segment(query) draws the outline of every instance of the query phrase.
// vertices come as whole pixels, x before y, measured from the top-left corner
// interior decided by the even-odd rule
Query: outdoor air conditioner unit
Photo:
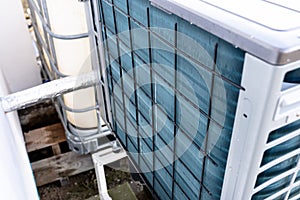
[[[272,0],[268,1],[258,0],[250,1],[190,0],[184,1],[172,0],[92,0],[88,2],[94,42],[101,62],[97,67],[102,79],[109,89],[109,97],[106,101],[111,115],[110,125],[138,168],[154,196],[160,199],[295,199],[300,198],[300,163],[299,159],[300,133],[300,8],[298,3],[292,1],[286,2]]]
[[[217,0],[93,0],[75,3],[84,5],[87,16],[87,33],[72,35],[59,35],[51,32],[51,21],[55,21],[48,12],[52,2],[43,0],[30,0],[32,11],[43,10],[33,13],[43,20],[33,23],[37,32],[38,41],[48,48],[42,50],[49,75],[54,74],[54,78],[61,76],[59,60],[55,51],[57,46],[67,47],[55,39],[79,39],[89,36],[91,55],[88,68],[96,70],[100,77],[98,86],[89,89],[89,95],[78,96],[91,103],[90,108],[78,108],[78,112],[89,111],[85,117],[73,122],[71,112],[77,108],[67,108],[68,97],[58,99],[70,144],[81,153],[92,152],[100,147],[95,144],[101,136],[102,118],[107,124],[106,129],[110,128],[114,132],[136,166],[155,197],[162,199],[296,199],[300,198],[300,84],[300,6],[296,1],[264,0],[241,1]],[[80,124],[81,119],[93,122]],[[88,130],[98,129],[92,135]],[[75,140],[76,136],[85,140]],[[68,19],[73,22],[80,19]],[[85,49],[78,46],[76,50]]]

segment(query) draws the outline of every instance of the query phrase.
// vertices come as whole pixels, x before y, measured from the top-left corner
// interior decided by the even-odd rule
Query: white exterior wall
[[[0,0],[1,5],[0,8],[0,22],[1,26],[0,33],[0,68],[3,72],[10,92],[14,92],[22,90],[40,84],[41,80],[38,67],[36,61],[33,47],[31,39],[29,33],[27,29],[27,25],[24,17],[22,5],[20,0],[10,0],[8,1]]]
[[[0,107],[0,171],[0,175],[1,179],[0,184],[0,199],[21,200],[19,199],[30,200],[35,200],[39,199],[36,186],[34,179],[33,174],[26,150],[22,131],[20,125],[17,113],[16,112],[4,113],[1,104]],[[0,68],[0,96],[8,95],[8,87],[7,89],[6,84]]]
[[[38,67],[36,61],[32,43],[24,16],[22,6],[20,0],[10,0],[8,1],[0,0],[0,22],[1,26],[0,33],[0,97],[9,93],[19,91],[40,84],[41,80]],[[0,104],[0,175],[1,179],[0,184],[0,199],[9,199],[14,200],[25,199],[32,200],[39,199],[33,175],[25,146],[24,140],[17,113],[16,112],[4,113]]]

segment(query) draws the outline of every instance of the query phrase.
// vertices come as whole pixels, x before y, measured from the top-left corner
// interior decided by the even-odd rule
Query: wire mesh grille
[[[128,150],[129,154],[144,176],[154,195],[161,199],[216,199],[220,198],[229,147],[239,92],[242,88],[240,84],[244,58],[244,52],[221,39],[203,30],[176,16],[169,14],[150,5],[149,1],[145,0],[98,0],[97,5],[102,31],[107,68],[106,66],[113,120],[112,127],[123,145]],[[186,44],[185,37],[194,42],[200,48],[196,49]],[[208,57],[201,55],[203,49],[207,52]]]

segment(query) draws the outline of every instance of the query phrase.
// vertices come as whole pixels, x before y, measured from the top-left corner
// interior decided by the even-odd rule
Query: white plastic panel
[[[180,0],[150,0],[154,6],[162,9],[179,16],[192,23],[246,51],[255,56],[269,63],[276,65],[281,65],[291,63],[300,59],[300,14],[297,10],[288,8],[272,3],[266,1],[258,0],[251,1],[247,0],[238,1],[228,0],[188,0],[184,1]]]
[[[226,11],[251,21],[275,30],[284,31],[295,29],[300,27],[299,23],[296,19],[300,20],[300,13],[293,10],[288,9],[285,7],[264,1],[260,0],[243,0],[239,1],[231,0],[203,0],[206,2]]]
[[[294,182],[298,167],[278,173],[273,167],[278,164],[278,168],[282,167],[282,163],[288,161],[293,164],[298,164],[293,161],[287,160],[299,154],[299,149],[293,149],[297,143],[292,143],[299,135],[299,130],[294,130],[288,127],[293,123],[298,123],[299,117],[297,114],[300,110],[299,97],[299,86],[287,87],[283,90],[283,81],[286,73],[292,70],[299,68],[299,62],[291,63],[280,67],[276,67],[250,55],[247,53],[245,61],[242,82],[242,86],[246,89],[240,93],[234,126],[234,130],[231,142],[224,182],[222,190],[222,199],[264,199],[260,197],[266,195],[268,199],[273,199],[282,195],[287,195],[291,190],[289,181],[285,181],[289,175],[293,177]],[[282,187],[280,191],[274,186],[269,186],[277,181],[288,185]],[[267,170],[273,170],[275,175],[268,180],[262,174],[271,172]],[[275,150],[281,152],[280,148],[287,143],[285,154],[271,153]],[[276,188],[273,194],[269,190],[265,195],[263,190],[267,188]],[[279,129],[286,128],[283,130]]]
[[[264,0],[267,2],[273,3],[289,9],[294,10],[300,12],[300,4],[299,0]]]
[[[275,114],[274,119],[277,120],[281,118],[285,118],[287,122],[290,121],[292,121],[296,119],[300,119],[300,86],[289,89],[279,98],[277,109]]]

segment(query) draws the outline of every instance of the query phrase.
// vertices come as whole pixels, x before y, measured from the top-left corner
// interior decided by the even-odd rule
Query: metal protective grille
[[[240,49],[178,17],[167,13],[150,5],[148,0],[99,0],[94,2],[94,24],[98,29],[100,25],[102,33],[106,62],[106,69],[109,88],[112,117],[112,128],[138,168],[155,196],[161,199],[220,199],[221,192],[239,92],[242,88],[240,84],[245,53]]]
[[[80,48],[75,44],[80,44],[84,43],[84,47],[90,47],[89,42],[90,31],[73,34],[62,34],[56,33],[53,23],[53,16],[74,13],[81,11],[77,16],[85,18],[85,5],[77,2],[69,1],[64,1],[62,5],[60,1],[35,0],[27,0],[31,11],[31,17],[35,34],[40,57],[42,64],[42,72],[45,78],[50,80],[59,79],[64,77],[77,75],[92,70],[91,65],[93,61],[93,52],[86,51],[81,44]],[[91,87],[75,91],[53,98],[57,110],[65,130],[67,139],[70,149],[78,153],[85,154],[111,146],[116,142],[113,137],[109,140],[105,137],[112,135],[109,129],[103,121],[106,117],[101,118],[100,113],[105,111],[101,98],[98,98],[101,93],[95,85]],[[71,27],[76,30],[84,27],[85,19],[81,25],[73,25],[65,27]],[[80,54],[81,58],[77,59],[74,66],[69,63],[73,61],[74,55],[76,58],[76,54]],[[54,12],[55,3],[59,4],[56,12]],[[71,46],[72,51],[61,48],[63,47],[70,48]],[[70,6],[63,9],[63,13],[61,8],[65,5]],[[59,23],[56,21],[56,27],[59,27]],[[85,99],[79,101],[84,95]]]

